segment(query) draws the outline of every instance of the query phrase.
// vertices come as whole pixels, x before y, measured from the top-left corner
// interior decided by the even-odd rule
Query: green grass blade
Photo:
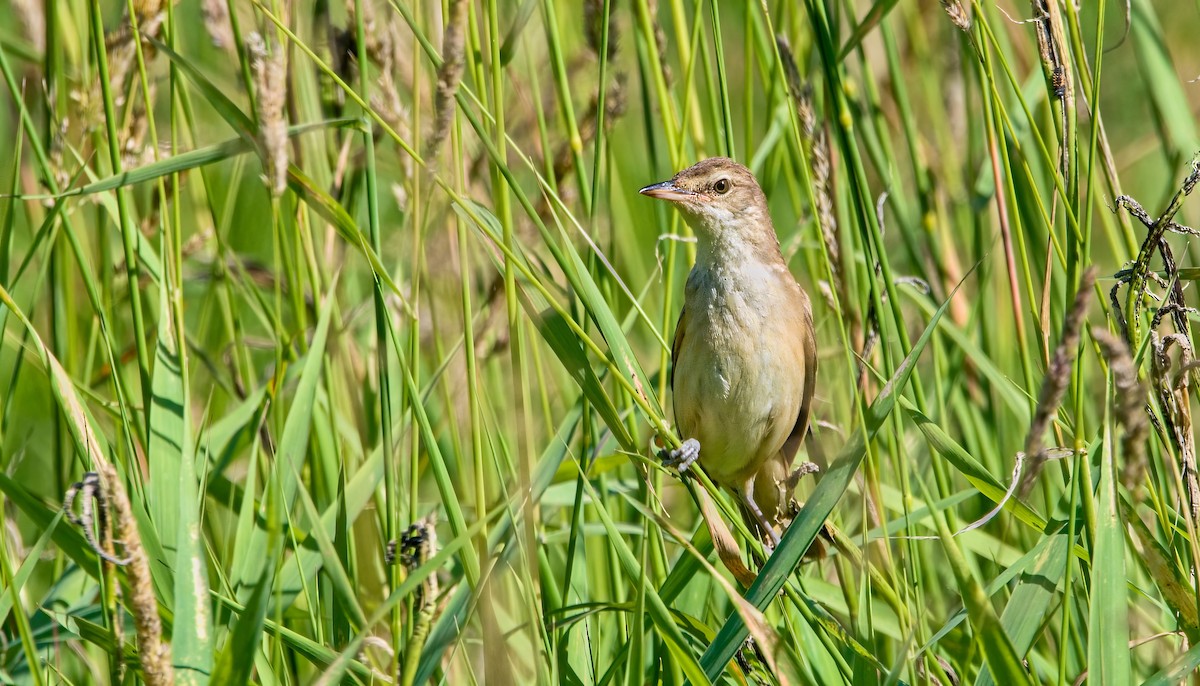
[[[149,410],[149,445],[147,459],[151,477],[146,484],[146,493],[151,519],[161,525],[160,541],[165,553],[176,556],[176,539],[181,530],[180,519],[184,503],[179,500],[182,491],[181,475],[185,453],[191,451],[191,430],[188,409],[189,398],[185,389],[179,343],[176,339],[174,326],[165,305],[169,301],[166,280],[162,280],[159,290],[164,306],[159,322],[154,367],[152,373],[152,404]],[[191,562],[182,567],[177,563],[185,561],[175,557],[176,569],[191,569]],[[188,500],[194,505],[195,497],[194,492]]]
[[[1170,664],[1159,671],[1143,682],[1141,686],[1170,686],[1186,682],[1188,678],[1195,675],[1196,671],[1200,666],[1200,645],[1194,645]]]
[[[1002,629],[1012,642],[1018,656],[1023,657],[1030,649],[1039,631],[1043,628],[1047,613],[1054,609],[1054,601],[1057,594],[1056,586],[1060,583],[1070,548],[1070,543],[1064,526],[1054,533],[1046,536],[1033,549],[1039,553],[1031,561],[1032,567],[1022,574],[1000,617]],[[997,683],[986,666],[975,682],[976,686],[990,686]]]
[[[1097,495],[1095,542],[1091,581],[1092,590],[1088,626],[1088,646],[1089,684],[1126,684],[1132,681],[1129,642],[1130,629],[1128,616],[1125,555],[1125,530],[1118,508],[1117,484],[1115,475],[1112,424],[1108,422],[1101,460],[1101,472]]]

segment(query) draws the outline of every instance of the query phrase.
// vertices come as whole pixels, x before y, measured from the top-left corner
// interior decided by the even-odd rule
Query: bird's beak
[[[696,195],[695,192],[678,187],[671,181],[666,181],[659,183],[647,186],[639,190],[639,193],[653,198],[671,201],[677,201],[686,200]]]

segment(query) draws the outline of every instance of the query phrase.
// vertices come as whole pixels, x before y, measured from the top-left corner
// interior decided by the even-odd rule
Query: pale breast
[[[721,484],[736,485],[758,470],[764,461],[779,451],[796,422],[802,399],[805,374],[800,311],[799,290],[790,274],[771,265],[744,265],[735,273],[692,272],[684,299],[689,322],[676,359],[673,388],[676,419],[682,436],[696,438],[701,444],[700,461],[708,473]]]

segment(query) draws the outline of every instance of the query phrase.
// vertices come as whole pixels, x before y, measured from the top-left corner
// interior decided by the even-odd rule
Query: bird
[[[798,509],[792,495],[800,477],[817,469],[807,462],[793,469],[793,463],[808,431],[817,379],[817,351],[810,299],[787,267],[764,194],[751,170],[730,158],[712,157],[700,161],[665,181],[640,188],[640,194],[672,203],[693,231],[697,244],[695,263],[687,277],[683,304],[673,338],[670,380],[676,429],[684,440],[680,448],[666,453],[664,463],[684,473],[697,460],[712,480],[735,495],[744,521],[762,542],[768,554],[778,546],[782,534]]]

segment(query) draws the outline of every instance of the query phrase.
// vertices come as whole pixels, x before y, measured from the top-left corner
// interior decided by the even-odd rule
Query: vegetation
[[[0,496],[6,525],[0,543],[0,677],[7,683],[416,683],[1165,684],[1189,681],[1200,660],[1200,501],[1193,422],[1195,265],[1196,105],[1200,3],[1180,1],[611,0],[53,1],[14,0],[0,6],[0,128],[10,152],[0,167]],[[807,502],[748,590],[718,563],[697,504],[707,490],[749,557],[763,559],[728,498],[701,475],[683,480],[659,466],[658,449],[678,445],[669,410],[669,344],[694,246],[678,213],[635,192],[713,154],[746,162],[764,186],[786,258],[813,298],[822,364],[808,454],[824,471],[801,488]]]

